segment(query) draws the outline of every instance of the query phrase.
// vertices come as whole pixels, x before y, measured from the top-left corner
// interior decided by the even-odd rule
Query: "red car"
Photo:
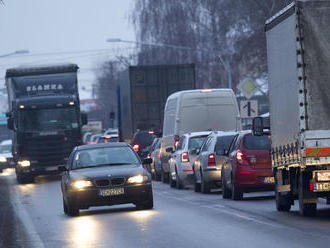
[[[269,191],[274,190],[274,180],[271,161],[270,146],[270,135],[254,136],[252,135],[251,131],[241,131],[234,140],[228,153],[228,157],[223,166],[222,173],[222,190],[223,198],[231,198],[234,200],[240,200],[243,198],[243,194],[248,192]]]

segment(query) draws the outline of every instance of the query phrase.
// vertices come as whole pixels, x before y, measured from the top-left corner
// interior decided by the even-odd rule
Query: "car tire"
[[[232,200],[242,200],[243,198],[243,192],[237,187],[236,183],[232,180],[231,181],[231,196]]]
[[[164,183],[168,183],[169,181],[169,175],[162,170],[161,173],[161,181]]]
[[[79,208],[78,208],[75,206],[69,201],[67,203],[67,215],[72,217],[80,215],[79,214]]]
[[[19,172],[17,173],[16,174],[16,178],[18,183],[20,184],[24,184],[33,183],[34,181],[34,177],[32,175],[24,174]]]
[[[223,172],[222,175],[222,195],[223,199],[230,199],[231,197],[231,192],[229,188],[228,188],[225,180],[225,176]]]
[[[183,184],[177,172],[177,167],[176,170],[176,188],[179,189],[183,189]]]
[[[161,181],[161,175],[159,175],[155,170],[155,181]]]
[[[197,182],[196,173],[194,169],[193,168],[194,174],[194,191],[196,192],[200,192],[201,191],[201,187],[200,183]]]
[[[201,192],[205,194],[210,193],[210,185],[207,181],[206,183],[203,177],[202,170],[201,172]]]
[[[65,202],[64,197],[63,200],[63,210],[65,214],[68,214],[68,208]]]
[[[176,180],[173,180],[171,173],[170,171],[169,179],[169,183],[170,187],[174,188],[176,185]]]
[[[153,209],[153,197],[152,190],[149,191],[148,199],[146,201],[142,202],[136,204],[136,208],[140,210],[144,210]]]

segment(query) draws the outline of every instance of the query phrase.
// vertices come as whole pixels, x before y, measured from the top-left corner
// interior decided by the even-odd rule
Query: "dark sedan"
[[[129,145],[125,143],[105,143],[107,144],[84,145],[75,148],[71,154],[68,162],[67,167],[59,167],[63,172],[61,185],[63,197],[63,204],[64,212],[70,216],[75,216],[79,214],[79,209],[87,209],[93,206],[100,206],[131,203],[135,204],[138,209],[149,209],[153,208],[153,196],[152,191],[151,176],[143,167],[140,159]],[[145,159],[144,163],[151,163],[150,159]]]

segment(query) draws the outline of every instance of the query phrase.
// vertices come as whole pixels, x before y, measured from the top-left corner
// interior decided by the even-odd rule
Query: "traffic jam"
[[[286,2],[285,7],[263,22],[264,43],[267,89],[249,76],[232,86],[237,78],[226,75],[228,86],[215,87],[201,84],[199,80],[205,77],[199,63],[139,63],[155,56],[153,52],[130,63],[126,57],[114,56],[119,62],[105,64],[99,87],[93,86],[93,99],[84,99],[80,76],[87,71],[74,62],[10,66],[4,70],[6,112],[0,115],[0,209],[2,219],[0,223],[0,247],[52,247],[234,247],[327,247],[330,241],[330,91],[329,85],[330,41],[330,0],[296,0]],[[134,21],[148,20],[151,2],[141,0],[134,8],[145,14],[141,17],[133,16]],[[223,67],[221,73],[228,69],[226,62],[232,55],[224,54],[217,57]],[[192,1],[190,8],[207,13],[204,4]],[[235,39],[235,25],[226,35]],[[166,50],[183,48],[165,43]],[[251,35],[249,27],[242,25],[243,33]],[[136,43],[145,49],[155,43]],[[119,39],[108,39],[107,42],[133,42]],[[109,89],[104,87],[111,79],[115,82]],[[205,48],[198,50],[200,56]]]

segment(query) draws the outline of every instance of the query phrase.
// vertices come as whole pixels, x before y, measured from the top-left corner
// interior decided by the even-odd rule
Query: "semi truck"
[[[60,65],[54,65],[12,68],[7,70],[5,78],[8,95],[8,128],[13,131],[13,141],[12,148],[13,158],[15,165],[16,176],[19,183],[33,182],[34,178],[39,175],[55,173],[59,173],[58,166],[65,165],[72,150],[76,146],[82,143],[81,130],[82,125],[87,124],[87,116],[80,113],[80,109],[77,76],[78,66],[75,64],[62,64]]]
[[[329,199],[330,195],[330,91],[329,83],[330,79],[329,65],[330,61],[330,1],[308,1],[297,0],[292,3],[266,22],[266,33],[269,80],[270,112],[271,146],[272,163],[276,186],[276,206],[278,211],[289,211],[295,200],[298,200],[300,214],[308,217],[316,214],[318,198],[322,197]]]
[[[121,138],[125,141],[130,142],[134,133],[138,130],[151,130],[155,132],[155,134],[160,133],[163,125],[164,111],[166,101],[168,96],[177,91],[192,89],[196,89],[195,74],[195,64],[178,64],[176,65],[163,65],[141,66],[130,66],[128,71],[129,72],[122,76],[122,80],[120,90],[121,101],[120,102],[121,107],[120,108],[121,115],[120,122],[121,123],[120,132]]]

